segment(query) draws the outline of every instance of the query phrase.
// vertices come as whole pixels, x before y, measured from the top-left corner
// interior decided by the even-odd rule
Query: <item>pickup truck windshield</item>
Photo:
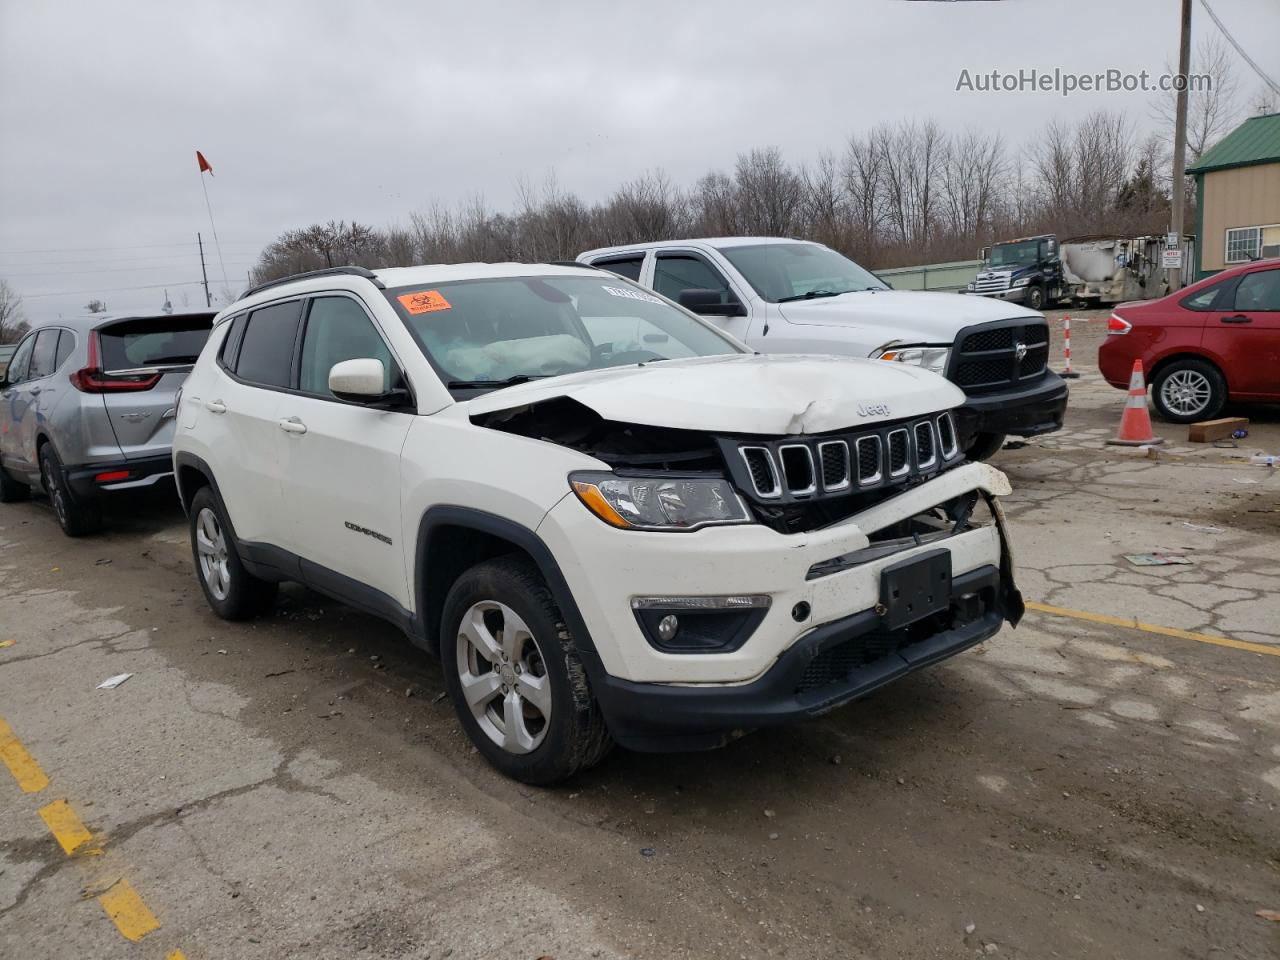
[[[709,326],[633,283],[603,274],[599,276],[567,276],[506,277],[414,285],[386,290],[385,294],[404,321],[423,351],[450,390],[466,392],[495,389],[527,380],[601,368],[674,359],[743,353],[742,349]]]
[[[775,243],[718,248],[763,299],[774,303],[838,295],[855,291],[888,289],[887,285],[871,273],[842,255],[822,246],[800,243]]]
[[[1031,240],[993,246],[990,252],[988,263],[991,268],[1001,267],[1029,265],[1036,263],[1039,258],[1039,241]]]

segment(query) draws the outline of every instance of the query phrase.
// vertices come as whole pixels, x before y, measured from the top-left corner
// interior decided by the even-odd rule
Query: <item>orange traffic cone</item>
[[[1141,359],[1135,359],[1132,370],[1127,401],[1122,417],[1117,437],[1106,442],[1110,444],[1134,446],[1141,446],[1163,443],[1165,439],[1154,435],[1147,407],[1146,389],[1143,374],[1143,368]]]

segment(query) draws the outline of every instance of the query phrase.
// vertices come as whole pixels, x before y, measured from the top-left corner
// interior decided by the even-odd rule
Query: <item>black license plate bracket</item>
[[[950,607],[952,594],[952,560],[950,550],[938,549],[889,565],[881,570],[880,611],[885,629],[892,630],[902,628]]]

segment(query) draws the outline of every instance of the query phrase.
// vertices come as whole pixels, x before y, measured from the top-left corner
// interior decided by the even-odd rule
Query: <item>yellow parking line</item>
[[[159,921],[126,879],[121,878],[111,889],[99,896],[98,900],[119,931],[126,939],[135,942],[160,926]]]
[[[91,840],[92,836],[72,807],[64,798],[42,807],[38,812],[65,852],[69,855],[73,853],[84,844]]]
[[[1051,615],[1128,628],[1144,632],[1183,639],[1271,656],[1280,656],[1280,645],[1272,646],[1145,623],[1133,618],[1126,618],[1053,606],[1035,602],[1026,602],[1026,609]]]
[[[22,790],[27,793],[37,792],[48,786],[49,780],[39,765],[23,745],[3,718],[0,718],[0,756]]]

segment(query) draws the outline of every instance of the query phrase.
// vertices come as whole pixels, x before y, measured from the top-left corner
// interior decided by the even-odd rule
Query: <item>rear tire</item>
[[[501,774],[534,785],[554,784],[598,763],[613,745],[565,619],[535,565],[526,557],[512,555],[481,563],[462,574],[450,590],[444,605],[441,626],[441,657],[447,687],[460,722],[475,747]]]
[[[965,451],[966,458],[971,461],[985,461],[989,459],[1002,449],[1008,436],[1003,433],[979,433],[974,435]]]
[[[209,605],[220,618],[232,621],[245,620],[270,611],[278,591],[278,583],[264,580],[254,576],[246,570],[239,556],[225,515],[211,487],[200,487],[193,498],[189,510],[190,535],[196,574]]]
[[[29,486],[14,479],[0,466],[0,503],[10,503],[28,500],[31,492]]]
[[[101,514],[98,505],[79,498],[70,487],[62,464],[51,443],[47,442],[40,447],[39,456],[42,484],[62,530],[68,537],[80,537],[97,532],[101,527]]]
[[[1220,371],[1209,362],[1194,358],[1185,358],[1173,361],[1160,369],[1152,380],[1151,393],[1153,404],[1162,420],[1174,423],[1189,423],[1217,418],[1226,404],[1228,396],[1226,381]]]

